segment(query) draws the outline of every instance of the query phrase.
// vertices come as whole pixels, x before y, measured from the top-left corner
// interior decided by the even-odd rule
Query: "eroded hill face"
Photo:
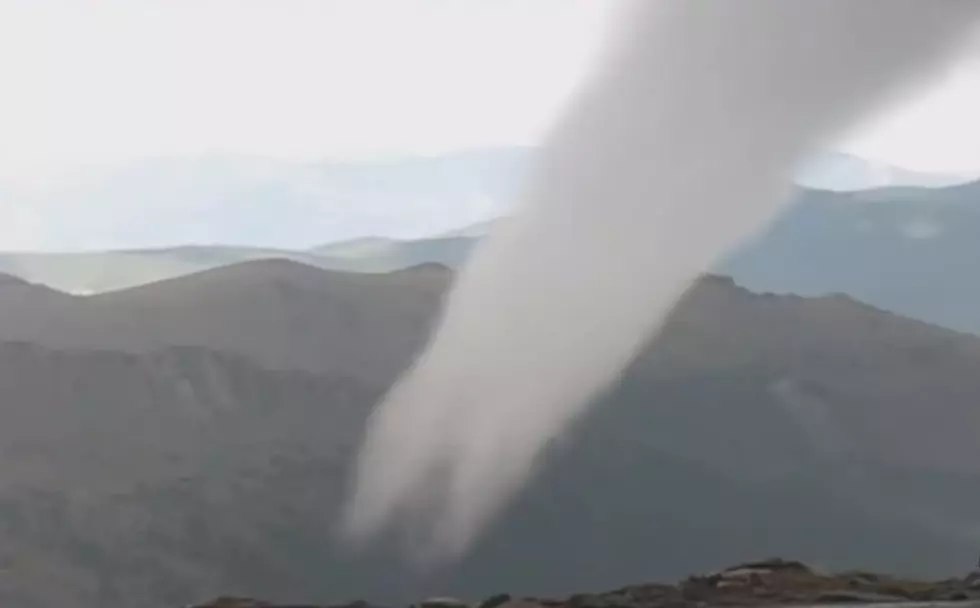
[[[689,293],[660,338],[574,433],[555,444],[535,481],[458,568],[421,579],[397,559],[396,541],[356,557],[337,545],[331,531],[364,421],[373,404],[422,343],[451,275],[432,266],[384,276],[344,275],[286,262],[254,262],[96,298],[49,297],[45,289],[0,293],[0,604],[15,606],[179,605],[224,594],[331,603],[358,597],[401,602],[444,592],[474,598],[500,591],[552,595],[686,575],[753,556],[790,555],[836,568],[860,567],[941,576],[973,563],[980,498],[976,446],[979,340],[894,316],[839,297],[812,299],[754,295],[721,278],[708,277]]]

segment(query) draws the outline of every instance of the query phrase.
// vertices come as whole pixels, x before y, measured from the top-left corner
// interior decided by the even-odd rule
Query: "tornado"
[[[427,345],[370,416],[340,524],[344,538],[359,547],[393,526],[407,535],[413,555],[428,564],[450,562],[464,554],[534,473],[544,448],[577,420],[656,334],[670,311],[698,276],[735,245],[766,227],[789,198],[794,167],[812,150],[832,142],[880,109],[929,84],[969,38],[980,15],[978,0],[641,0],[625,7],[596,67],[547,139],[514,214],[482,242],[455,280]]]

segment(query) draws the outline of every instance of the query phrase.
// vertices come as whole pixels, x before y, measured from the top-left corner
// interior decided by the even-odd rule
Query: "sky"
[[[12,189],[59,187],[67,180],[150,158],[238,155],[298,163],[388,155],[431,154],[474,147],[538,143],[593,63],[618,0],[0,0],[0,207],[6,227],[0,236],[21,235],[24,247],[41,240],[22,237],[40,233],[50,218],[3,192]],[[934,89],[841,145],[847,151],[923,171],[973,172],[980,169],[980,124],[973,109],[980,106],[980,63],[968,61],[954,67]]]
[[[305,160],[387,153],[429,153],[478,145],[534,142],[572,89],[597,42],[609,0],[0,0],[0,66],[5,92],[0,104],[0,170],[15,175],[86,163],[117,162],[135,157],[230,153]]]

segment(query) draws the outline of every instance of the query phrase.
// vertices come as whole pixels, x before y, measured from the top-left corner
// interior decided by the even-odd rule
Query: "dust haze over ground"
[[[924,84],[972,30],[980,9],[976,0],[835,0],[787,2],[783,0],[659,0],[630,6],[602,64],[546,144],[514,221],[506,222],[482,243],[458,278],[429,347],[374,413],[365,438],[343,526],[346,538],[364,543],[394,523],[410,534],[412,555],[427,564],[460,556],[530,477],[541,449],[576,419],[653,335],[693,279],[733,245],[763,228],[786,200],[793,168],[803,155],[898,96]]]

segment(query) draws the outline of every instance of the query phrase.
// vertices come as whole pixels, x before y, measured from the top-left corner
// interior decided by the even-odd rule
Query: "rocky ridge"
[[[507,594],[496,595],[477,603],[449,598],[430,598],[410,608],[702,608],[720,606],[778,606],[919,603],[942,603],[951,602],[980,605],[980,573],[974,572],[965,577],[933,581],[912,580],[864,571],[824,573],[801,562],[777,559],[739,564],[715,573],[692,576],[676,584],[640,584],[598,594],[576,594],[563,599],[515,598]],[[278,604],[244,598],[223,597],[186,608],[378,608],[364,601],[328,606]]]

